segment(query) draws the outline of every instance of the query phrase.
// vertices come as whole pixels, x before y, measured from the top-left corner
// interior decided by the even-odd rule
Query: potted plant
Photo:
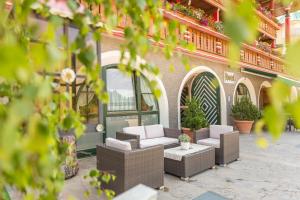
[[[257,120],[260,116],[260,112],[256,106],[254,105],[253,104],[249,98],[245,97],[243,97],[234,105],[232,107],[232,117],[234,118],[234,122],[236,126],[240,133],[250,133],[253,124],[255,120]]]
[[[188,150],[190,147],[190,143],[191,139],[190,136],[189,136],[186,134],[181,134],[178,138],[181,145],[181,148],[185,150]]]
[[[220,22],[214,22],[214,27],[216,31],[220,33],[224,33],[224,27],[223,22],[219,21]]]
[[[196,20],[201,20],[201,19],[204,15],[205,12],[201,9],[200,8],[196,9],[192,8],[193,7],[183,5],[179,3],[175,4],[173,4],[172,9],[174,11],[179,12],[183,14]]]
[[[202,110],[201,107],[200,103],[195,99],[192,98],[192,99],[188,101],[186,105],[188,107],[184,110],[183,115],[183,120],[182,124],[183,126],[182,131],[186,134],[191,138],[192,142],[194,142],[194,131],[195,131],[208,126],[208,123]]]

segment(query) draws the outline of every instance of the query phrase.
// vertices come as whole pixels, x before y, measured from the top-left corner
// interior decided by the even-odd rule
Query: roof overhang
[[[277,79],[278,79],[282,81],[288,85],[291,86],[299,87],[300,89],[300,81],[295,80],[290,78],[279,75],[278,74]]]
[[[258,76],[269,79],[273,79],[277,77],[277,75],[275,74],[263,71],[256,70],[256,69],[247,68],[243,68],[242,67],[241,72],[254,75],[257,76]]]
[[[245,73],[261,77],[269,79],[274,79],[279,80],[285,83],[290,86],[300,87],[300,81],[295,80],[286,76],[280,75],[273,73],[266,72],[253,69],[249,68],[242,68],[241,71],[243,73]]]

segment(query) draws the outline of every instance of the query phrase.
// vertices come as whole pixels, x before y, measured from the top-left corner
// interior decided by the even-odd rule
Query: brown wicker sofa
[[[111,181],[107,184],[102,185],[104,188],[111,189],[117,193],[115,194],[119,194],[139,184],[143,184],[153,188],[159,188],[163,186],[164,182],[164,150],[163,145],[159,145],[143,149],[122,150],[106,146],[105,144],[97,146],[97,170],[108,172],[115,175],[116,177],[115,181]]]
[[[211,146],[215,147],[215,160],[216,164],[225,165],[238,159],[239,157],[239,132],[237,131],[233,131],[233,128],[229,126],[217,125],[213,125],[209,127],[211,128],[204,128],[197,131],[195,135],[197,143],[199,144]]]
[[[181,130],[169,128],[165,128],[161,125],[152,125],[148,126],[128,127],[124,128],[122,132],[117,132],[116,134],[116,138],[120,140],[124,140],[135,139],[137,140],[138,146],[140,148],[145,148],[157,145],[164,145],[165,149],[174,147],[179,146],[179,143],[178,138],[181,133]],[[154,136],[152,133],[154,133],[155,132]],[[132,130],[127,130],[130,129]]]

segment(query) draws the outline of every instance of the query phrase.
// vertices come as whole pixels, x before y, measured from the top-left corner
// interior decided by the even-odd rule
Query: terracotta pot
[[[246,121],[234,120],[234,122],[236,126],[240,133],[250,134],[249,133],[251,132],[252,126],[254,122],[255,121]]]
[[[187,135],[191,138],[191,141],[189,142],[194,143],[194,134],[195,136],[194,132],[195,131],[193,131],[189,128],[182,128],[182,132]]]

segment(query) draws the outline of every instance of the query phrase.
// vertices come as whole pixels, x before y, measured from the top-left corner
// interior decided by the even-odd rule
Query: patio
[[[159,199],[167,200],[192,199],[208,191],[212,191],[230,199],[241,199],[245,200],[249,199],[278,199],[285,200],[300,199],[300,134],[296,133],[285,133],[277,143],[272,144],[265,150],[257,148],[254,135],[240,135],[240,161],[234,162],[225,167],[219,167],[206,171],[191,178],[189,182],[185,182],[174,176],[166,174],[164,179],[166,188],[166,191],[159,191]],[[83,192],[89,188],[87,181],[82,178],[92,168],[96,168],[96,163],[95,156],[91,158],[85,158],[80,160],[80,167],[79,174],[75,177],[67,181],[64,190],[61,195],[61,199],[66,199],[70,195],[74,196],[78,199],[84,199]],[[91,194],[90,199],[97,199],[96,192]]]

